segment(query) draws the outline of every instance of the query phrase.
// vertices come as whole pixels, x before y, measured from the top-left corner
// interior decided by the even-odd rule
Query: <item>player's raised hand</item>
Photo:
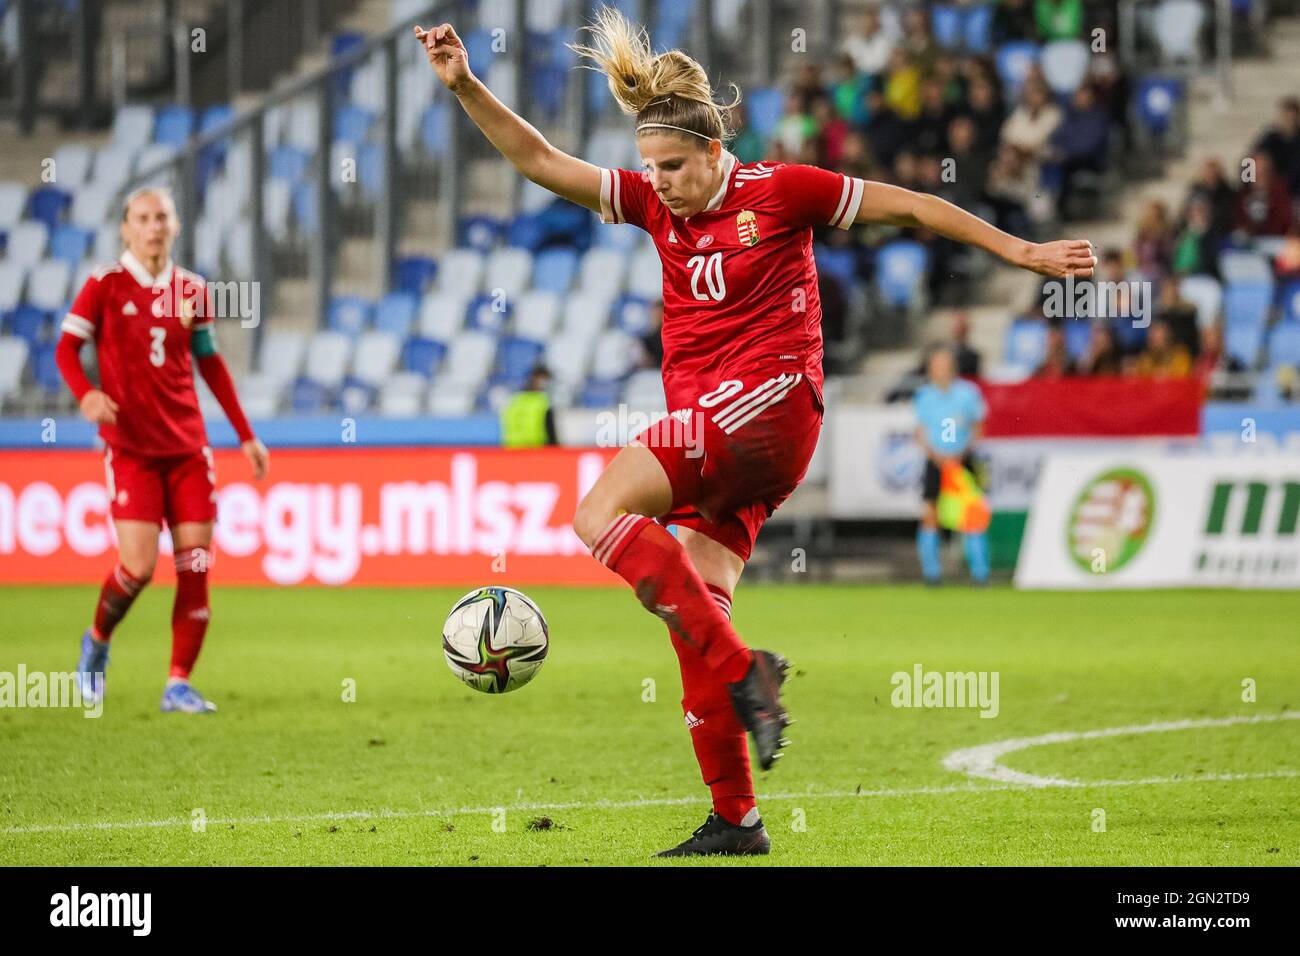
[[[1098,260],[1090,240],[1059,240],[1051,242],[1036,244],[1031,247],[1027,267],[1033,271],[1054,278],[1064,278],[1070,276],[1081,278],[1091,277]]]
[[[99,389],[91,389],[84,394],[80,402],[80,410],[83,417],[95,424],[116,424],[116,416],[119,406],[112,398]]]
[[[253,438],[241,443],[241,450],[250,463],[252,467],[255,480],[262,481],[269,471],[269,452],[263,443],[258,438]]]
[[[416,37],[424,44],[429,61],[437,74],[446,87],[455,92],[473,78],[468,63],[467,51],[464,45],[450,24],[445,23],[425,31],[418,25],[414,28]]]

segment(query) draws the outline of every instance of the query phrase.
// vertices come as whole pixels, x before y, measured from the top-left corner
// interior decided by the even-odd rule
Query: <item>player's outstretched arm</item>
[[[426,31],[415,26],[415,36],[424,44],[430,64],[446,87],[456,96],[462,107],[493,145],[522,175],[564,198],[600,213],[600,170],[595,166],[556,149],[533,127],[503,104],[470,70],[466,49],[450,24],[443,24]]]
[[[1062,240],[1044,243],[1036,243],[1014,237],[939,197],[877,182],[866,182],[856,222],[877,223],[924,228],[953,240],[982,248],[1011,264],[1054,278],[1091,276],[1097,260],[1089,240]]]

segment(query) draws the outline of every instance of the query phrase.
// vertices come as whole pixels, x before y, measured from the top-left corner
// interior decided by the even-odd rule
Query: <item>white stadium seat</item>
[[[143,148],[152,141],[154,124],[154,113],[151,107],[143,105],[126,105],[118,109],[114,116],[112,131],[112,142],[118,146],[125,146],[134,152]]]
[[[301,333],[290,331],[269,331],[264,336],[261,343],[259,355],[259,372],[268,378],[284,383],[293,382],[301,373],[306,353],[307,341]]]
[[[23,263],[6,260],[0,260],[0,312],[8,312],[15,308],[21,300],[28,268]]]
[[[380,388],[377,405],[380,414],[391,417],[413,417],[419,415],[425,402],[428,383],[424,377],[415,372],[400,372],[391,376]]]
[[[78,189],[90,176],[94,158],[94,150],[87,145],[76,143],[69,143],[59,147],[54,154],[54,182],[59,188],[71,191]]]
[[[644,247],[633,256],[629,265],[628,280],[628,291],[651,301],[658,301],[662,299],[662,265],[657,251],[652,247]]]
[[[493,251],[486,260],[484,271],[484,287],[489,294],[495,294],[495,290],[503,290],[508,301],[512,303],[529,287],[532,278],[533,258],[529,251],[521,248],[505,247]]]
[[[545,342],[555,330],[558,321],[560,310],[560,299],[555,293],[544,290],[534,290],[524,293],[519,299],[514,318],[514,331],[516,335],[540,342]]]
[[[33,220],[24,220],[9,229],[6,255],[9,260],[19,262],[31,267],[41,260],[45,255],[48,239],[48,230],[44,222]]]
[[[136,158],[139,152],[138,148],[116,145],[100,150],[97,154],[91,179],[88,185],[94,185],[115,193],[123,188],[136,169]]]
[[[100,263],[109,263],[118,259],[123,251],[123,246],[120,229],[120,222],[113,220],[102,224],[97,227],[91,256]]]
[[[473,394],[486,379],[491,370],[496,350],[496,339],[492,336],[477,331],[468,331],[460,334],[452,341],[439,378],[440,383],[454,384]]]
[[[0,337],[0,402],[17,393],[28,355],[28,345],[24,340],[14,337]]]
[[[623,291],[628,267],[628,257],[624,252],[607,248],[592,248],[585,253],[580,263],[578,287],[581,291],[602,295],[612,300]]]
[[[279,412],[281,396],[284,392],[284,381],[276,377],[259,374],[251,374],[244,377],[239,384],[239,397],[247,416],[252,419],[272,418]]]
[[[545,364],[556,380],[574,388],[586,378],[595,337],[585,333],[574,333],[566,332],[550,340],[547,344],[545,355]]]
[[[596,343],[591,372],[593,376],[603,379],[618,379],[628,374],[632,369],[638,356],[638,344],[635,338],[622,330],[611,330],[604,333]]]
[[[667,407],[661,372],[657,369],[644,369],[631,374],[624,387],[623,400],[630,408],[643,411],[666,410]]]
[[[475,402],[475,395],[456,383],[443,383],[439,382],[430,390],[428,402],[428,411],[430,415],[441,417],[463,417],[473,410]]]
[[[379,387],[396,367],[401,350],[401,341],[391,333],[379,331],[367,331],[358,338],[353,363],[353,376],[370,386]]]
[[[449,251],[439,263],[438,274],[439,290],[445,292],[454,292],[467,299],[477,294],[482,286],[482,281],[484,270],[484,257],[478,250],[458,248]]]
[[[44,260],[33,268],[29,275],[27,300],[36,307],[51,311],[61,310],[69,296],[69,286],[71,279],[71,267],[67,262],[60,260]]]
[[[21,183],[15,182],[0,182],[0,228],[8,227],[20,221],[24,214],[28,192],[27,187]]]
[[[350,336],[335,332],[320,332],[313,335],[308,345],[304,374],[308,378],[329,388],[336,388],[342,383],[348,367],[352,343]]]
[[[463,328],[469,301],[462,295],[454,292],[431,292],[425,296],[422,302],[419,320],[419,334],[423,337],[447,343]]]
[[[1218,320],[1222,304],[1223,290],[1219,281],[1210,276],[1194,275],[1183,278],[1179,284],[1180,295],[1195,306],[1197,311],[1197,323],[1200,329],[1215,324]]]
[[[116,218],[111,215],[110,208],[116,194],[117,187],[108,186],[96,180],[92,180],[81,188],[74,198],[70,214],[71,223],[82,228],[97,229],[107,221]]]
[[[580,333],[594,338],[607,327],[612,304],[609,298],[600,294],[580,292],[570,296],[564,306],[562,327],[565,333]]]

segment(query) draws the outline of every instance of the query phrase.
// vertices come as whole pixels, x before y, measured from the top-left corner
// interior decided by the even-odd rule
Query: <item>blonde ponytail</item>
[[[575,53],[594,62],[595,67],[606,74],[610,91],[623,112],[637,117],[638,127],[649,123],[655,132],[663,132],[662,127],[674,127],[707,139],[725,139],[731,135],[722,111],[736,106],[740,99],[738,89],[732,103],[721,106],[714,101],[711,85],[703,67],[686,53],[674,49],[658,55],[653,52],[647,30],[628,21],[616,8],[601,7],[588,31],[593,35],[593,45],[569,44]]]

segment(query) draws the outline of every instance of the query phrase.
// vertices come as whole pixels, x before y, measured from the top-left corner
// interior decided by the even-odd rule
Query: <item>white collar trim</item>
[[[724,174],[719,188],[702,212],[709,212],[714,211],[722,205],[727,193],[733,173],[737,164],[736,157],[724,148],[722,152],[721,165]]]
[[[141,286],[147,288],[164,288],[171,285],[174,269],[173,261],[169,258],[160,274],[156,278],[149,271],[131,251],[127,250],[122,253],[119,261]]]

